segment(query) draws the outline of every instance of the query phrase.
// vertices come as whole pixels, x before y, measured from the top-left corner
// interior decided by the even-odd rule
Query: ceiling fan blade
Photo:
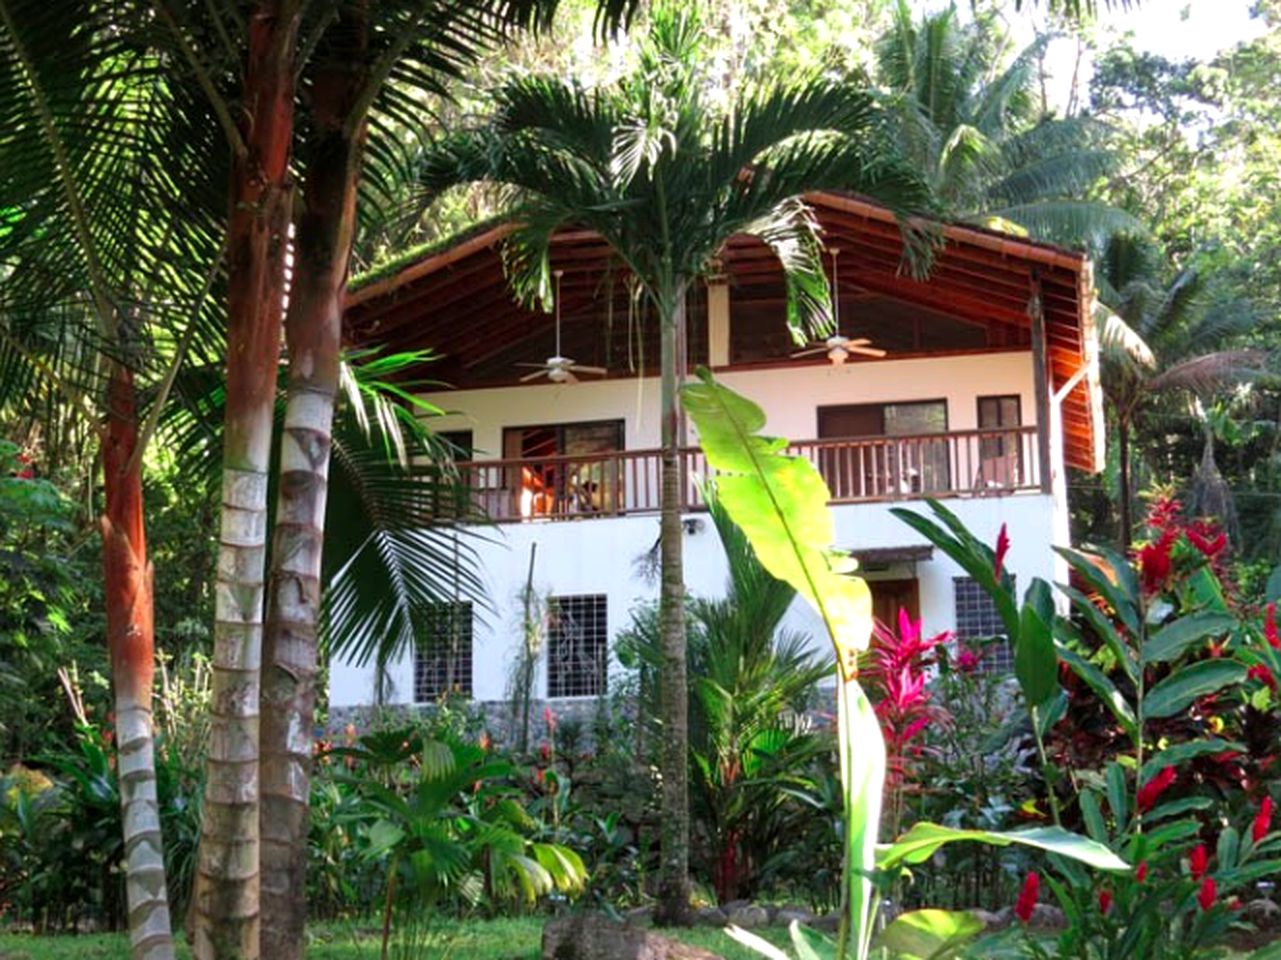
[[[883,349],[866,346],[860,346],[850,345],[845,348],[848,352],[878,358],[882,358],[887,355],[887,351]]]
[[[568,368],[564,372],[564,378],[559,382],[572,384],[580,382],[579,380]]]
[[[868,346],[873,342],[868,338],[853,338],[846,340],[846,348],[851,347]]]
[[[519,362],[512,364],[517,367],[522,367],[544,369],[546,368],[546,363]]]
[[[825,345],[816,347],[792,353],[790,356],[793,358],[797,358],[825,353],[830,349]]]
[[[608,373],[607,368],[592,366],[573,364],[568,369],[578,373],[585,373],[603,376]]]
[[[524,376],[519,379],[519,382],[523,383],[528,382],[547,375],[548,371],[540,368],[538,371]]]

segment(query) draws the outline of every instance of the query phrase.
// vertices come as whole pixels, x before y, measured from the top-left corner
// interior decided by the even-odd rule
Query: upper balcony
[[[788,450],[813,462],[827,482],[833,504],[907,500],[925,497],[972,497],[1034,492],[1043,490],[1036,426],[1003,429],[963,430],[927,434],[796,441]],[[479,508],[494,522],[528,522],[608,517],[657,513],[660,505],[661,450],[641,449],[573,456],[459,462],[460,478]],[[710,475],[700,449],[682,450],[682,511],[703,509],[699,480]]]

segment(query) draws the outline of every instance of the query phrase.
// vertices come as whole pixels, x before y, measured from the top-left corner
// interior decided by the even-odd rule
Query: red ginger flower
[[[1138,883],[1145,883],[1148,873],[1148,866],[1147,861],[1141,861],[1136,870],[1135,878]]]
[[[1166,767],[1153,777],[1139,789],[1137,797],[1137,805],[1140,812],[1145,812],[1151,809],[1159,798],[1173,782],[1176,778],[1176,773],[1173,767]]]
[[[1011,545],[1007,529],[1007,524],[1003,523],[999,531],[996,543],[994,559],[994,575],[998,581],[1001,579],[1004,562]]]
[[[1105,915],[1109,914],[1113,904],[1113,895],[1111,891],[1106,888],[1100,891],[1098,899],[1100,912]]]
[[[1276,602],[1269,602],[1266,607],[1265,615],[1264,628],[1265,637],[1270,646],[1276,649],[1281,649],[1281,637],[1278,633],[1276,617]]]
[[[1260,805],[1259,810],[1252,824],[1252,838],[1254,843],[1259,843],[1266,837],[1270,830],[1273,811],[1273,802],[1270,796],[1265,796]]]
[[[1172,569],[1171,550],[1178,536],[1175,530],[1167,530],[1155,541],[1147,544],[1140,549],[1138,556],[1143,590],[1149,594],[1158,592],[1169,578]]]
[[[1022,923],[1027,924],[1031,919],[1039,897],[1039,874],[1034,871],[1028,874],[1014,906],[1015,915]]]
[[[1254,679],[1260,681],[1269,687],[1277,689],[1277,682],[1275,676],[1266,664],[1261,663],[1251,666],[1247,672],[1247,679]]]
[[[1217,889],[1214,879],[1210,876],[1206,876],[1203,881],[1197,895],[1197,901],[1202,911],[1208,912],[1214,904],[1217,898]]]
[[[1190,873],[1193,880],[1201,880],[1206,874],[1208,867],[1208,851],[1204,844],[1198,844],[1193,850],[1190,856],[1189,863]]]

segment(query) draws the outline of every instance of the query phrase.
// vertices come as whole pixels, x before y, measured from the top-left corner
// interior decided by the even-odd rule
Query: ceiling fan
[[[556,340],[555,353],[541,364],[531,363],[516,363],[520,367],[534,367],[538,368],[535,372],[521,377],[519,382],[524,383],[546,376],[552,383],[578,383],[577,373],[603,375],[608,373],[607,368],[577,364],[573,359],[561,355],[561,282],[564,270],[555,270],[554,275],[556,283],[555,298],[555,328]]]
[[[871,346],[872,341],[867,338],[849,338],[840,334],[839,294],[837,267],[837,257],[840,252],[839,248],[831,248],[833,269],[832,296],[836,333],[822,341],[818,342],[803,350],[791,354],[792,359],[825,353],[833,365],[843,365],[851,354],[856,354],[879,358],[886,356],[885,350]]]

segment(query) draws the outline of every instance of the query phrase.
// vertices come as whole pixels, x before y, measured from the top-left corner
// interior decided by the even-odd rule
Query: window
[[[436,603],[429,607],[423,620],[423,628],[416,651],[414,667],[414,701],[420,703],[436,701],[447,695],[472,696],[472,681],[473,611],[471,602]]]
[[[978,426],[981,431],[1009,431],[998,433],[987,433],[980,438],[980,472],[975,486],[979,488],[999,488],[1018,487],[1023,473],[1021,434],[1017,431],[1021,424],[1021,398],[1016,394],[978,397]]]
[[[618,458],[607,455],[624,449],[623,420],[508,428],[504,432],[504,459],[521,463],[508,471],[507,487],[514,496],[510,516],[527,518],[573,514],[611,513],[616,511],[622,499],[622,482]]]
[[[956,634],[959,641],[974,641],[998,639],[983,646],[982,668],[988,672],[1007,674],[1013,671],[1013,652],[1008,640],[1003,622],[990,596],[976,581],[968,577],[956,577],[954,581]]]
[[[552,598],[549,604],[548,621],[548,698],[598,696],[606,691],[608,629],[607,624],[607,599],[605,595],[578,595]]]
[[[821,450],[819,467],[836,500],[949,491],[951,487],[951,468],[947,437],[934,436],[929,439],[909,442],[891,441],[825,447]],[[944,434],[948,429],[948,413],[945,399],[871,404],[844,405],[818,408],[818,435],[819,439],[889,438]]]

